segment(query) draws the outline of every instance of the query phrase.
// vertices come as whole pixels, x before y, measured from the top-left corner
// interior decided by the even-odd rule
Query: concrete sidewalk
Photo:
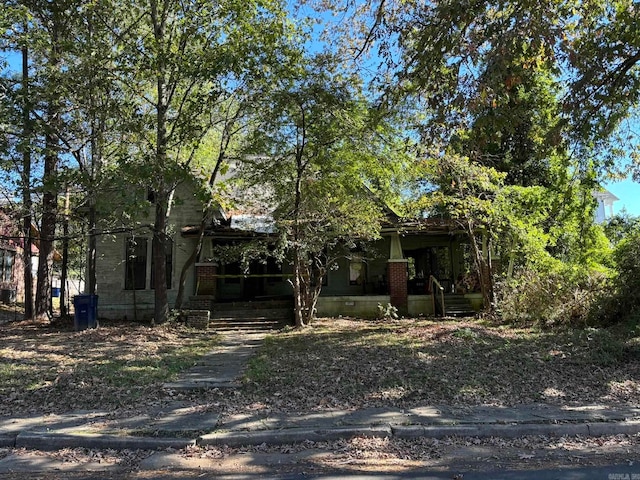
[[[219,413],[199,410],[196,406],[178,403],[161,408],[151,409],[143,415],[116,419],[107,411],[76,412],[68,414],[11,418],[0,418],[0,447],[21,447],[30,449],[53,450],[64,448],[154,449],[181,448],[191,445],[221,445],[280,444],[307,441],[328,441],[358,436],[395,437],[408,439],[423,437],[439,438],[447,436],[500,437],[517,437],[527,435],[572,435],[593,436],[619,434],[635,434],[640,432],[640,408],[593,405],[567,407],[538,404],[513,407],[481,406],[466,407],[428,406],[409,409],[387,408],[306,412],[290,414],[262,413],[222,417]],[[235,388],[248,360],[261,344],[264,334],[229,333],[225,335],[219,347],[176,381],[164,386],[171,389]]]
[[[45,450],[76,447],[122,449],[150,449],[181,448],[191,445],[231,445],[281,444],[307,441],[328,441],[358,436],[412,438],[426,437],[441,438],[446,436],[501,437],[510,438],[528,435],[573,435],[592,436],[640,433],[640,408],[613,408],[595,405],[579,407],[560,407],[545,405],[525,405],[511,408],[479,406],[461,409],[445,406],[429,406],[405,410],[391,408],[350,411],[323,411],[299,414],[237,415],[222,419],[218,413],[199,412],[189,407],[179,407],[160,410],[141,416],[124,419],[110,419],[108,412],[77,412],[72,414],[0,419],[0,446]]]

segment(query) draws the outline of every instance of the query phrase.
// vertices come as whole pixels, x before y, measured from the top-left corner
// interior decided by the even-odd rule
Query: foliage
[[[378,303],[378,318],[384,320],[398,319],[398,310],[396,307],[389,303],[385,305]]]
[[[625,211],[624,211],[608,219],[604,225],[604,231],[607,238],[611,241],[613,245],[617,245],[623,240],[631,236],[640,232],[640,217],[630,215]]]
[[[583,18],[577,18],[577,28],[574,35],[570,36],[565,43],[571,78],[571,90],[566,102],[572,118],[574,137],[585,140],[583,144],[589,154],[598,156],[603,168],[616,173],[620,157],[626,156],[626,149],[630,150],[635,179],[639,179],[637,156],[638,139],[633,130],[633,119],[637,118],[640,95],[640,7],[633,0],[616,0],[605,2],[581,2],[576,13]]]
[[[521,325],[532,325],[540,327],[556,327],[560,326],[583,327],[589,324],[593,317],[593,310],[601,304],[603,295],[607,293],[609,283],[605,274],[572,265],[568,266],[556,260],[554,268],[548,269],[520,269],[510,278],[506,278],[497,283],[497,290],[500,320],[504,322]]]
[[[455,155],[444,154],[435,156],[422,163],[422,170],[427,188],[432,187],[411,204],[411,209],[419,216],[429,216],[440,215],[450,220],[467,234],[470,242],[475,270],[479,278],[485,308],[490,309],[494,303],[491,282],[491,260],[487,243],[492,236],[497,236],[500,223],[501,214],[495,207],[497,197],[501,189],[505,175],[498,172],[493,168],[483,166],[468,158]]]
[[[263,98],[260,107],[263,113],[247,140],[247,156],[241,164],[238,177],[241,187],[241,202],[246,212],[253,202],[253,211],[272,217],[294,268],[293,284],[297,325],[302,326],[309,323],[315,314],[315,306],[322,284],[322,279],[337,258],[358,247],[357,241],[377,238],[383,214],[382,199],[394,193],[399,177],[408,158],[399,148],[392,127],[379,117],[366,98],[362,96],[358,79],[341,69],[336,59],[328,55],[319,54],[310,58],[300,57],[299,64],[291,65],[292,73],[281,79],[269,98]]]
[[[640,232],[636,231],[629,235],[616,246],[613,257],[615,265],[616,275],[613,280],[614,292],[613,298],[609,300],[609,311],[605,312],[607,319],[611,322],[621,320],[633,315],[640,309]]]

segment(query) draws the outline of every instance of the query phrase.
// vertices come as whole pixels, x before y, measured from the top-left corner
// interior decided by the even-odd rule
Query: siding
[[[99,238],[97,244],[97,276],[98,312],[99,318],[137,320],[149,320],[153,313],[154,291],[149,288],[150,271],[147,267],[147,288],[143,290],[125,290],[125,242],[130,235],[126,233],[111,235],[104,235]],[[194,193],[194,188],[190,185],[181,185],[177,191],[169,219],[169,229],[174,240],[172,285],[168,292],[170,307],[175,301],[182,266],[190,255],[197,239],[180,237],[180,230],[183,226],[199,224],[201,217],[202,205]],[[188,274],[185,289],[185,299],[194,291],[194,271],[193,266]],[[150,229],[137,231],[137,236],[148,238],[148,257],[151,253],[151,241],[152,235]],[[143,217],[148,224],[153,218],[153,207],[150,205],[148,215]],[[134,311],[134,304],[138,307]]]

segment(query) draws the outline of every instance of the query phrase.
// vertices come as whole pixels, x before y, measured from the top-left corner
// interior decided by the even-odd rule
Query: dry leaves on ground
[[[95,329],[76,332],[68,328],[59,328],[22,322],[0,325],[0,416],[32,414],[61,413],[78,410],[113,410],[138,408],[146,411],[150,408],[174,400],[162,387],[162,383],[173,378],[175,374],[193,365],[200,356],[214,348],[217,341],[216,335],[167,326],[153,327],[122,323],[107,324]]]
[[[343,409],[392,406],[403,408],[425,405],[447,404],[452,405],[512,405],[532,403],[573,404],[595,403],[636,405],[640,403],[640,345],[622,333],[608,330],[542,331],[487,326],[477,321],[445,321],[401,320],[393,322],[380,322],[339,319],[323,319],[312,329],[279,334],[269,339],[261,353],[251,361],[241,398],[234,396],[228,408],[239,410],[307,411],[338,408]]]

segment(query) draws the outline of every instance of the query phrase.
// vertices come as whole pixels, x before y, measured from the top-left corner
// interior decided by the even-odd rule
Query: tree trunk
[[[188,270],[196,263],[202,249],[208,217],[214,199],[209,199],[203,210],[199,229],[199,233],[197,241],[192,252],[182,267],[179,280],[178,290],[174,306],[175,309],[181,309],[184,302],[184,292]],[[208,182],[210,187],[214,185],[226,154],[226,148],[229,143],[230,137],[226,136],[221,143],[221,148],[214,169],[211,174]]]
[[[24,286],[24,320],[30,320],[34,318],[33,283],[32,260],[32,236],[31,232],[32,224],[32,207],[30,182],[31,172],[31,133],[29,85],[28,48],[23,45],[22,50],[23,104],[23,143],[22,188],[23,220],[22,227],[24,240],[23,247],[23,254],[24,272],[23,276]]]
[[[168,108],[166,71],[167,67],[164,59],[166,43],[165,30],[166,11],[158,9],[158,1],[151,1],[151,14],[156,45],[159,51],[159,59],[156,74],[156,91],[157,97],[156,112],[156,137],[155,168],[157,185],[155,211],[152,254],[154,263],[154,321],[159,324],[167,321],[169,312],[166,281],[166,270],[167,218],[169,207],[170,188],[168,188],[164,179],[163,171],[166,167],[168,142],[167,131],[167,114]]]
[[[152,250],[154,266],[154,287],[155,291],[154,314],[154,320],[156,324],[161,324],[167,321],[169,313],[167,289],[166,263],[167,227],[168,195],[164,192],[156,196],[156,203],[153,241]]]
[[[193,250],[188,258],[183,265],[181,270],[177,295],[174,304],[174,309],[181,309],[184,302],[184,293],[188,271],[196,262],[200,254],[204,240],[204,230],[206,226],[205,215],[203,215],[203,219],[201,222],[198,238]]]
[[[63,219],[63,240],[62,263],[61,272],[60,295],[60,317],[65,318],[68,314],[66,301],[67,295],[67,283],[68,273],[69,251],[69,191],[67,187],[65,202],[65,211]]]
[[[102,152],[104,125],[98,118],[98,113],[96,107],[96,92],[92,77],[90,80],[90,112],[91,116],[90,133],[90,169],[89,167],[91,191],[95,193],[97,180],[99,174],[102,161]],[[87,293],[95,296],[97,287],[97,275],[96,271],[97,253],[97,211],[93,195],[91,195],[89,201],[88,225],[87,266]],[[88,26],[90,34],[90,41],[93,41],[93,26],[92,19],[88,17]]]
[[[51,280],[57,210],[57,189],[55,183],[58,159],[58,146],[55,131],[58,119],[58,107],[51,103],[47,108],[47,132],[45,136],[45,148],[43,182],[44,186],[43,201],[43,209],[40,233],[38,272],[35,307],[35,315],[37,319],[43,320],[48,316],[51,296]]]
[[[300,254],[298,247],[296,245],[294,252],[294,275],[293,280],[294,302],[294,312],[295,326],[300,328],[306,326],[304,310],[304,304],[302,296],[302,284],[301,286],[302,268]]]
[[[482,248],[478,244],[475,234],[475,230],[469,221],[467,221],[465,226],[470,240],[474,257],[474,261],[478,274],[483,301],[485,311],[490,311],[492,308],[492,302],[489,285],[491,281],[489,267],[484,257]]]
[[[55,85],[56,74],[49,78],[50,85],[47,85],[45,115],[46,120],[45,129],[45,144],[43,178],[43,197],[39,252],[38,273],[35,306],[35,315],[37,319],[44,319],[49,313],[51,294],[51,282],[55,235],[57,218],[57,202],[58,196],[57,175],[59,148],[60,114],[59,91]],[[50,70],[53,75],[60,71],[60,36],[62,32],[60,14],[60,5],[53,3],[51,7],[50,49],[48,53],[48,61]]]
[[[94,203],[92,201],[89,211],[89,220],[88,224],[89,230],[87,260],[87,279],[88,283],[87,288],[87,294],[96,295],[97,278],[96,271],[97,247],[96,220],[96,208]]]

